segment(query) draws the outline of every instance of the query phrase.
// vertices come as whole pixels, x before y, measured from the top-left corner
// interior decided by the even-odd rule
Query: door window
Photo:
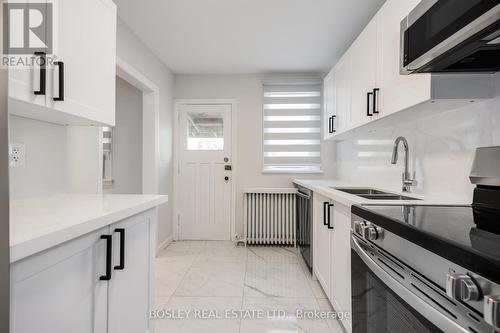
[[[187,112],[187,150],[224,150],[224,113],[195,113]]]

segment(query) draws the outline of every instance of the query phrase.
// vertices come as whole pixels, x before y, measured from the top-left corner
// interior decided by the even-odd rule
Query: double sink
[[[401,195],[395,193],[387,192],[371,188],[347,188],[329,187],[336,190],[354,195],[365,198],[371,200],[422,200],[417,198]]]

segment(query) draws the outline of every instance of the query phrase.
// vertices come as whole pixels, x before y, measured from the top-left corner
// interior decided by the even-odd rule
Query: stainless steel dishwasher
[[[310,190],[300,186],[298,186],[297,199],[297,244],[299,251],[310,271],[312,271],[312,260],[313,256],[312,237],[313,232],[312,229],[312,206],[313,202],[312,200],[313,192]]]

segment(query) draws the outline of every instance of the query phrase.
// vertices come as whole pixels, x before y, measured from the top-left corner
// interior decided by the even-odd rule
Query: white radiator
[[[247,244],[252,245],[281,245],[296,246],[296,189],[284,189],[253,188],[244,190],[244,214],[245,236]]]

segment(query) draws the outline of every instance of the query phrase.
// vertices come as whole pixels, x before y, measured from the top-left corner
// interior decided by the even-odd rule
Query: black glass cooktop
[[[400,206],[353,206],[352,212],[368,221],[375,223],[387,230],[395,233],[423,247],[466,267],[477,271],[477,266],[481,266],[482,270],[488,266],[487,270],[498,269],[496,277],[500,279],[500,210],[493,210],[473,208],[469,206],[432,206],[402,205]]]

